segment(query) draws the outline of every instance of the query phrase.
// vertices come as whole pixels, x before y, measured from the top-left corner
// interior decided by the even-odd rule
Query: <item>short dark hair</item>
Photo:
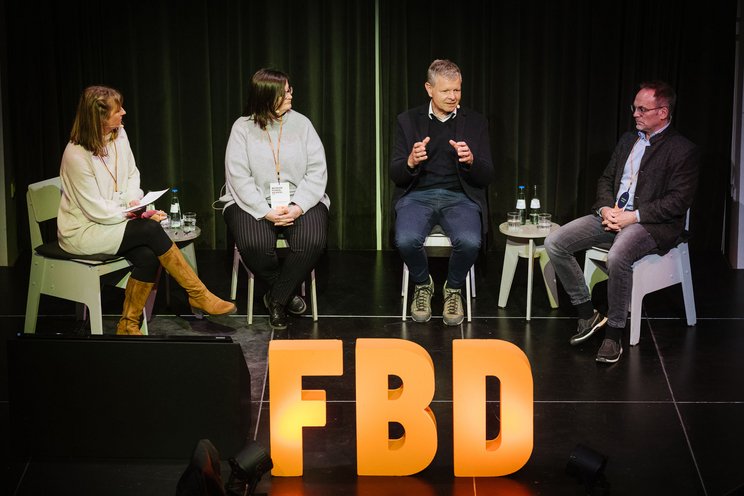
[[[670,116],[673,114],[676,103],[677,96],[673,87],[669,84],[660,80],[653,80],[655,81],[642,82],[640,85],[640,89],[649,89],[654,91],[654,97],[657,102],[657,105],[668,107]]]
[[[289,79],[288,75],[278,70],[264,68],[257,71],[252,77],[250,83],[246,107],[243,116],[252,117],[254,121],[261,129],[265,130],[270,121],[279,119],[276,110],[279,106],[285,97],[285,86],[289,83]]]

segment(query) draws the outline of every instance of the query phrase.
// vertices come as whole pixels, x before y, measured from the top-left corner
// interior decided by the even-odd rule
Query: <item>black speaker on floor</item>
[[[49,337],[22,335],[8,342],[9,404],[15,451],[37,457],[155,458],[166,459],[188,458],[198,439],[210,439],[226,453],[239,452],[249,435],[251,420],[250,376],[240,345],[227,337],[101,337]]]

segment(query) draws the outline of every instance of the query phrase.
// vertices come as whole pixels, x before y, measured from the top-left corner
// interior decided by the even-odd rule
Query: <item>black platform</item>
[[[606,477],[613,495],[723,495],[744,484],[741,448],[744,444],[744,304],[744,271],[730,270],[721,255],[693,253],[692,267],[698,318],[697,327],[686,327],[681,291],[677,286],[646,297],[640,344],[626,348],[620,362],[609,367],[594,361],[601,335],[575,348],[567,343],[577,324],[564,292],[560,293],[561,308],[551,310],[540,277],[536,270],[531,322],[525,322],[526,261],[520,260],[507,308],[497,308],[502,256],[496,252],[479,261],[476,274],[477,296],[473,301],[474,322],[457,327],[444,327],[441,318],[441,288],[445,266],[434,262],[435,316],[427,325],[400,321],[400,259],[392,252],[328,252],[317,269],[320,320],[314,324],[309,316],[292,320],[287,331],[271,332],[262,305],[257,297],[254,326],[246,325],[246,278],[241,274],[237,315],[199,320],[189,315],[184,294],[171,284],[171,307],[166,307],[164,291],[160,291],[150,330],[154,336],[226,336],[239,344],[251,377],[252,421],[248,435],[269,448],[269,393],[267,383],[267,350],[270,339],[342,339],[344,355],[344,376],[313,379],[312,386],[327,389],[327,427],[304,429],[304,477],[298,478],[264,477],[257,491],[273,495],[491,495],[585,495],[584,487],[564,472],[570,453],[579,443],[607,456]],[[413,477],[356,477],[354,343],[359,336],[408,339],[423,346],[433,359],[438,386],[431,406],[437,418],[439,449],[430,467]],[[534,452],[520,471],[503,478],[454,478],[452,467],[452,339],[500,338],[518,345],[529,357],[534,379]],[[174,459],[158,458],[76,457],[41,458],[2,442],[6,461],[3,494],[32,495],[52,494],[161,495],[175,494],[176,482],[186,466],[193,443]],[[196,372],[196,356],[176,366],[170,353],[164,351],[160,374],[146,373],[140,363],[131,363],[118,379],[128,386],[146,384],[156,389],[155,405],[147,412],[154,424],[163,425],[202,413],[193,405],[164,409],[170,395]],[[22,328],[28,265],[0,270],[0,287],[7,296],[0,303],[0,354],[16,350],[6,342]],[[41,301],[38,335],[45,336],[85,334],[71,304],[48,298]],[[231,251],[198,252],[199,268],[209,287],[222,296],[229,295]],[[106,290],[104,334],[113,335],[122,300],[122,291],[110,287]],[[233,365],[210,366],[207,384],[217,387],[240,371]],[[0,425],[8,427],[7,375],[0,376]],[[72,416],[63,420],[72,433],[87,430],[91,419]],[[229,441],[214,441],[224,460],[233,455]],[[126,443],[134,423],[122,425],[117,443]],[[127,394],[135,397],[146,390],[134,387]],[[69,393],[69,400],[78,408],[81,400]],[[194,363],[194,369],[179,369],[187,363]],[[490,411],[497,412],[498,404],[489,403]],[[27,447],[34,444],[33,436],[27,436]]]

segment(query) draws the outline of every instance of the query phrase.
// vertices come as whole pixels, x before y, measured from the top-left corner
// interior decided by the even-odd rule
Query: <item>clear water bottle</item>
[[[526,199],[525,186],[521,185],[518,188],[518,194],[517,199],[516,208],[520,215],[520,222],[523,226],[526,222]]]
[[[530,203],[530,222],[534,225],[538,225],[538,215],[540,212],[541,206],[539,197],[538,192],[538,186],[534,184],[532,197]]]
[[[181,217],[182,219],[180,203],[178,196],[178,188],[172,188],[172,194],[170,210],[169,215],[169,220],[170,228],[177,229],[181,227]]]

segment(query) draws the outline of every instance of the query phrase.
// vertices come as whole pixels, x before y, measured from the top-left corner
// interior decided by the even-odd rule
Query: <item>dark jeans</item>
[[[467,274],[477,258],[481,244],[481,222],[480,209],[476,203],[469,199],[465,193],[441,189],[433,189],[409,192],[396,203],[395,243],[405,263],[408,267],[412,280],[418,284],[427,282],[429,278],[428,260],[423,244],[434,226],[439,224],[452,243],[452,253],[449,260],[447,282],[449,288],[457,289],[464,287]]]
[[[657,247],[655,240],[641,224],[631,224],[617,233],[604,231],[601,219],[595,215],[588,215],[571,221],[548,235],[544,244],[554,268],[574,306],[591,301],[589,291],[585,282],[583,272],[576,259],[574,253],[588,249],[595,245],[603,243],[612,243],[608,254],[607,265],[609,274],[608,287],[608,324],[613,327],[624,328],[626,324],[629,304],[632,288],[632,264]]]
[[[325,248],[327,243],[328,210],[324,204],[318,203],[294,221],[293,226],[277,227],[270,221],[263,219],[257,220],[251,215],[244,211],[236,204],[229,206],[224,212],[224,217],[228,227],[234,238],[243,261],[256,276],[270,286],[272,297],[285,306],[314,267]],[[279,233],[283,233],[289,246],[289,253],[281,266],[276,250],[276,241]]]

